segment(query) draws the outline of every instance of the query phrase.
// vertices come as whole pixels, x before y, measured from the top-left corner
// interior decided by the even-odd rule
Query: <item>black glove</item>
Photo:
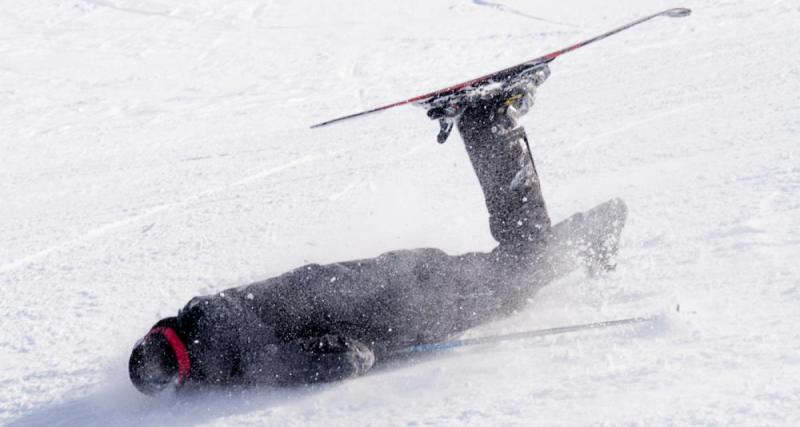
[[[303,361],[305,366],[298,366],[296,378],[306,383],[335,381],[354,377],[365,373],[373,366],[375,359],[373,352],[362,342],[339,335],[327,334],[320,336],[299,339],[294,342],[298,345],[302,355],[299,359]]]

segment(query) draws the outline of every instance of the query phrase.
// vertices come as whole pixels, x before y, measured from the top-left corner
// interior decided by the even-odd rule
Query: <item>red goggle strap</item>
[[[191,364],[188,351],[182,340],[172,328],[168,327],[157,327],[152,329],[147,335],[160,334],[166,338],[176,356],[179,370],[178,385],[181,385],[189,376],[191,369]]]

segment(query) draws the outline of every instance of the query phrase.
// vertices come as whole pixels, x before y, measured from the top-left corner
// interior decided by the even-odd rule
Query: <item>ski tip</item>
[[[675,18],[685,17],[690,15],[691,13],[691,9],[687,8],[674,8],[666,11],[665,14],[670,17]]]
[[[330,120],[312,125],[308,128],[313,129],[314,129],[327,126],[336,122],[341,121],[347,118],[348,117],[341,117],[343,118],[339,118]]]
[[[333,123],[346,119],[348,117],[341,117],[339,118],[333,119],[318,123],[315,124],[310,126],[310,129],[313,129],[327,126]]]

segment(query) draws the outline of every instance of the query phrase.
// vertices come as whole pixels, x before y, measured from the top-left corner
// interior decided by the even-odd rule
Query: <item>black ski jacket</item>
[[[307,265],[275,278],[193,299],[173,318],[164,319],[155,325],[172,327],[186,346],[191,362],[191,373],[185,384],[263,384],[282,385],[335,380],[359,374],[370,368],[376,355],[382,360],[396,351],[416,344],[439,342],[467,329],[522,306],[533,289],[529,276],[526,281],[502,260],[514,258],[499,251],[450,256],[436,248],[389,252],[376,258],[325,265]]]

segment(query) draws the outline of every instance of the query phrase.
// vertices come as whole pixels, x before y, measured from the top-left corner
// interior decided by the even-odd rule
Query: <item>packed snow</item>
[[[0,423],[15,425],[798,425],[800,421],[800,129],[800,5],[794,0],[619,1],[598,3],[587,0],[310,1],[28,0],[4,5],[0,17]],[[153,399],[139,394],[127,380],[127,357],[134,342],[159,318],[173,315],[189,298],[276,275],[299,265],[369,257],[393,249],[436,246],[452,254],[493,247],[479,186],[457,134],[442,146],[434,143],[438,127],[418,108],[406,107],[321,129],[309,130],[311,124],[433,90],[550,52],[645,15],[678,5],[693,8],[692,16],[681,19],[660,18],[555,60],[532,113],[524,118],[552,219],[557,220],[613,197],[622,197],[631,209],[616,273],[591,279],[578,272],[544,289],[523,313],[467,333],[480,336],[643,315],[661,315],[654,323],[462,349],[380,369],[362,378],[317,387],[216,392],[184,399]]]

